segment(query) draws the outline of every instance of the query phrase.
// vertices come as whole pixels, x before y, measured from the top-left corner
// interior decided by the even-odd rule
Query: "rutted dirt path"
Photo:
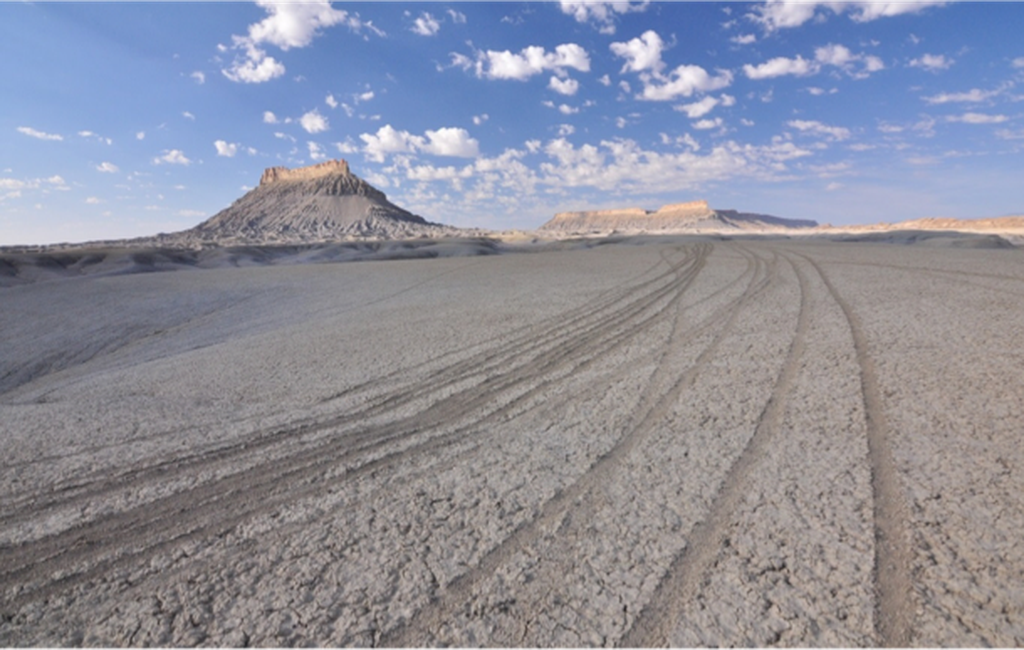
[[[1024,380],[1006,352],[1024,322],[1024,308],[1007,296],[1024,289],[1017,251],[923,251],[892,246],[679,240],[527,255],[228,271],[204,273],[203,287],[186,273],[80,280],[8,289],[4,318],[60,319],[44,311],[96,289],[104,299],[75,305],[91,331],[81,352],[72,331],[53,331],[44,342],[20,321],[6,347],[5,368],[31,368],[35,354],[54,360],[49,371],[27,375],[0,397],[6,458],[0,462],[0,643],[9,644],[245,645],[877,645],[1024,643],[1024,551],[1014,532],[1024,521],[1018,430],[1024,422]],[[108,318],[131,330],[134,313],[147,336],[122,346],[96,338]],[[984,544],[974,545],[967,521],[985,522]],[[174,328],[154,330],[163,308]],[[941,341],[953,337],[959,347],[943,357]],[[951,308],[958,300],[974,306],[970,315]]]

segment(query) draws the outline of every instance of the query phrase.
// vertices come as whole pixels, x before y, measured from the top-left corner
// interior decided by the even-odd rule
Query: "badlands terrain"
[[[209,265],[171,260],[176,273],[46,274],[26,279],[12,262],[0,293],[0,645],[458,645],[596,646],[609,645],[1021,646],[1024,642],[1024,450],[1020,441],[1024,410],[1024,255],[1017,249],[875,243],[676,236],[575,240],[495,256],[477,239],[418,245],[448,247],[437,259],[377,259],[345,264],[242,264],[260,257],[212,250]]]

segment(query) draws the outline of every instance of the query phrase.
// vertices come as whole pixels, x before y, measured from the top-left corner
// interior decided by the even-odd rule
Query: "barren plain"
[[[0,288],[0,645],[16,645],[554,645],[1019,646],[1024,644],[1024,349],[1024,254],[1015,249],[984,250],[863,243],[663,237],[505,255],[199,270],[64,279]]]

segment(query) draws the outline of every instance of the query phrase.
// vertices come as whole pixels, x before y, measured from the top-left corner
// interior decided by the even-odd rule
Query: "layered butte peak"
[[[460,234],[459,229],[432,223],[391,203],[384,193],[353,173],[346,160],[332,160],[301,168],[271,167],[263,172],[258,186],[244,195],[227,208],[196,227],[181,234],[190,245],[237,244],[312,243],[353,239],[400,239],[422,237],[438,237]]]
[[[350,176],[351,172],[347,161],[342,159],[332,160],[301,168],[292,169],[282,166],[271,167],[264,170],[259,185],[264,185],[280,181],[299,181],[319,177],[333,175]]]
[[[542,226],[540,230],[564,234],[603,234],[612,232],[631,233],[708,232],[749,231],[765,231],[794,228],[808,228],[817,226],[817,222],[806,220],[793,220],[765,215],[726,210],[713,209],[705,199],[687,202],[670,204],[653,211],[637,208],[568,212],[557,213],[551,220]]]

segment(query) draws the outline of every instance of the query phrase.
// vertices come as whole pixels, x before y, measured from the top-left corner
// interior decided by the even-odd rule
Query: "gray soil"
[[[1024,372],[1024,258],[1019,251],[788,241],[705,241],[677,237],[510,255],[254,267],[67,278],[0,289],[0,645],[497,645],[1018,646],[1024,644]]]

